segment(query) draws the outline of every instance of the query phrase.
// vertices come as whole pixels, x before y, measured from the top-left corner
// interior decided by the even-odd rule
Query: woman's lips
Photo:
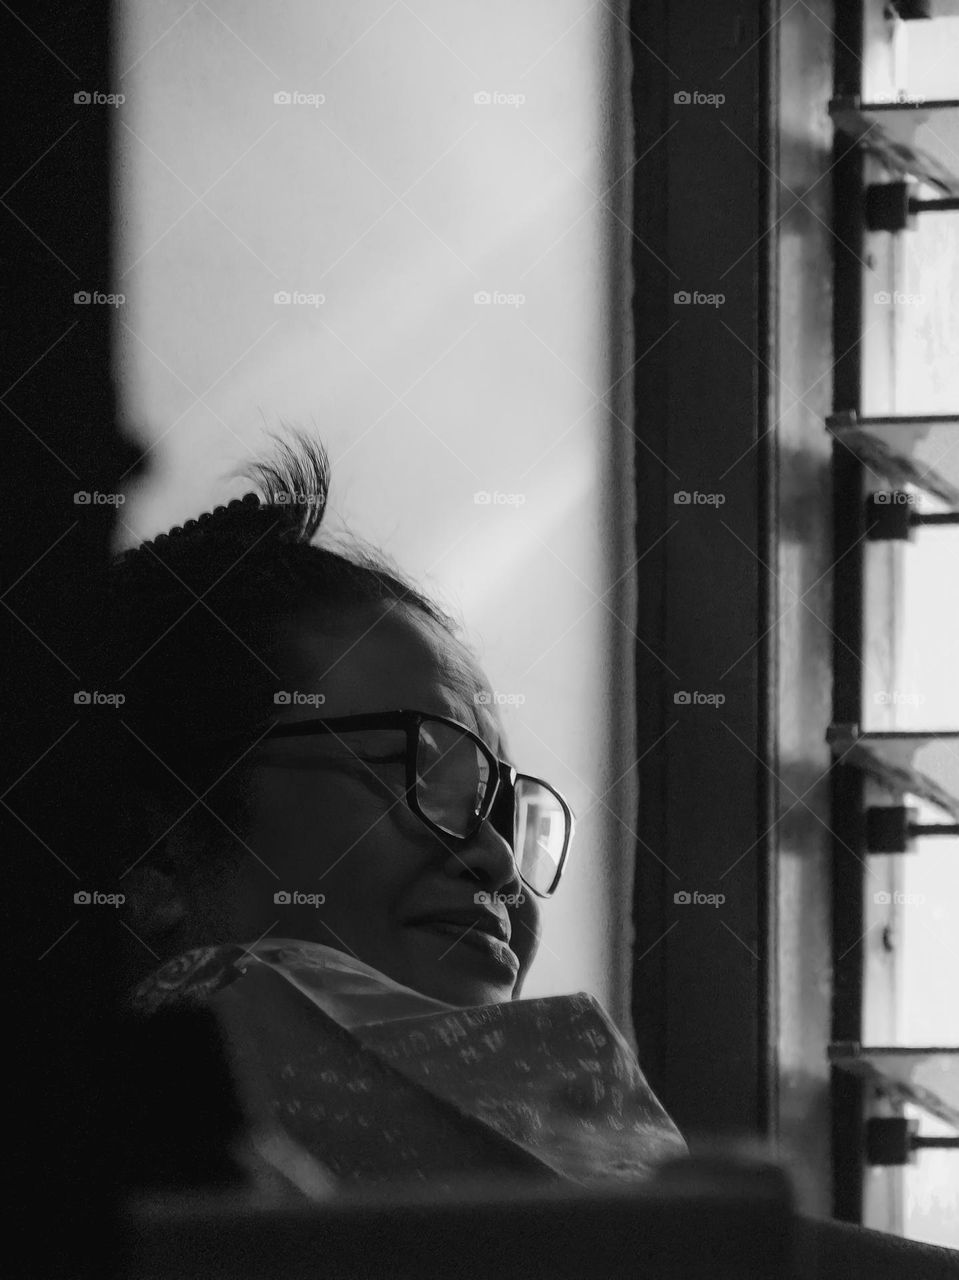
[[[409,927],[441,937],[451,939],[451,943],[444,954],[450,954],[462,947],[466,949],[464,954],[481,957],[489,964],[501,969],[508,969],[514,977],[519,971],[519,960],[508,944],[473,926],[453,922],[425,921]]]

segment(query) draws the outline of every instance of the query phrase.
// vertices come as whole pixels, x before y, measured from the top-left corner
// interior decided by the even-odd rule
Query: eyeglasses
[[[408,709],[327,719],[313,719],[276,725],[263,735],[263,739],[395,730],[405,732],[405,748],[387,755],[379,752],[389,747],[389,739],[369,740],[369,752],[351,750],[353,756],[371,766],[392,764],[405,767],[404,799],[411,811],[435,833],[464,842],[474,836],[486,819],[511,846],[520,878],[535,895],[545,898],[554,894],[564,870],[574,830],[574,814],[565,799],[545,781],[519,772],[498,757],[472,730],[454,720]]]

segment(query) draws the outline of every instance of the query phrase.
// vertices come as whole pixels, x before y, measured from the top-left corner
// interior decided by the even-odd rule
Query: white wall
[[[118,316],[118,381],[126,428],[149,449],[151,472],[123,513],[137,537],[149,536],[242,491],[221,481],[283,419],[314,426],[330,450],[334,472],[330,527],[348,526],[380,546],[466,620],[495,690],[526,698],[505,717],[518,762],[555,780],[580,815],[574,864],[559,896],[547,909],[543,946],[525,995],[591,989],[620,1020],[625,1011],[631,837],[605,805],[631,823],[630,632],[596,601],[630,566],[629,435],[601,402],[622,372],[611,355],[610,288],[623,272],[628,235],[597,197],[629,162],[609,152],[607,126],[618,101],[608,74],[610,41],[625,34],[611,10],[584,0],[287,0],[269,4],[246,0],[130,0],[119,7],[122,35],[118,56],[119,239],[114,287],[128,297]],[[277,291],[324,294],[322,306],[273,304]],[[521,306],[474,304],[480,290],[526,295]],[[280,91],[326,95],[321,106],[274,104]],[[629,624],[628,576],[605,601]],[[476,504],[480,490],[523,495],[523,505]],[[484,91],[526,96],[522,105],[473,102]],[[624,769],[627,778],[597,802]]]

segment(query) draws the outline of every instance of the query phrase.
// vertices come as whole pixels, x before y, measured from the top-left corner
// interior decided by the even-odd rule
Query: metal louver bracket
[[[916,101],[910,100],[887,103],[864,103],[856,96],[833,98],[829,108],[835,127],[880,161],[894,177],[903,178],[910,177],[937,188],[950,197],[959,197],[959,177],[931,153],[915,143],[915,132],[935,113],[959,109],[959,100]]]
[[[872,470],[887,478],[896,490],[911,484],[959,511],[959,415],[938,415],[861,417],[854,411],[845,411],[828,416],[825,423],[834,438],[857,456]]]
[[[881,491],[869,495],[867,499],[867,524],[866,536],[870,541],[911,540],[916,527],[924,525],[959,525],[959,510],[939,514],[914,511],[914,495],[899,491]]]
[[[920,1136],[918,1120],[897,1116],[877,1116],[866,1120],[866,1160],[872,1166],[900,1166],[917,1163],[917,1151],[930,1148],[945,1149],[959,1149],[959,1135],[940,1137]]]
[[[871,231],[886,231],[895,233],[916,228],[919,215],[931,212],[946,212],[959,210],[959,197],[953,196],[929,200],[920,198],[920,186],[903,180],[872,184],[866,188],[865,217],[867,229]]]
[[[959,15],[959,0],[892,0],[892,6],[901,20],[926,20],[941,17]]]
[[[927,801],[949,814],[954,822],[959,822],[959,732],[889,732],[859,733],[859,725],[833,724],[827,730],[827,740],[832,747],[837,762],[858,767],[898,799],[908,794]]]
[[[875,854],[896,854],[913,853],[918,849],[917,836],[959,836],[959,823],[930,824],[918,822],[918,809],[906,806],[885,806],[870,806],[866,811],[866,838],[867,852]]]
[[[959,1046],[943,1047],[907,1047],[899,1046],[865,1047],[853,1041],[831,1043],[827,1051],[831,1064],[878,1085],[883,1094],[893,1101],[912,1103],[943,1122],[959,1129]]]

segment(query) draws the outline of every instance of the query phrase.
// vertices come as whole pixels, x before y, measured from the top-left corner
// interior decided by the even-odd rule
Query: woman
[[[115,570],[115,616],[107,628],[131,751],[120,787],[131,976],[142,978],[133,1003],[144,1012],[198,997],[210,1002],[229,1036],[236,1074],[251,1100],[337,1177],[368,1182],[412,1175],[450,1188],[465,1170],[580,1180],[643,1176],[657,1160],[687,1148],[647,1085],[631,1051],[596,1001],[585,995],[517,1002],[538,944],[540,902],[557,890],[574,833],[570,806],[548,782],[515,772],[484,675],[448,616],[368,553],[354,559],[310,544],[324,513],[330,473],[324,450],[301,440],[299,449],[283,446],[280,465],[254,468],[268,501],[249,496],[125,554]]]
[[[541,906],[560,884],[574,831],[570,807],[548,782],[517,774],[481,669],[448,616],[369,551],[314,546],[330,485],[324,450],[303,439],[252,471],[264,498],[252,494],[124,554],[114,568],[114,607],[106,628],[104,687],[123,691],[122,723],[129,736],[114,801],[121,815],[118,872],[126,903],[130,1005],[144,1015],[198,1004],[214,1011],[249,1118],[273,1135],[259,1150],[309,1195],[333,1184],[425,1180],[436,1193],[456,1193],[465,1176],[582,1183],[645,1177],[658,1161],[686,1153],[685,1143],[648,1086],[625,1040],[587,994],[536,1000],[519,999],[536,950]],[[959,1255],[852,1227],[798,1218],[801,1250],[813,1276],[938,1276],[956,1274]]]

